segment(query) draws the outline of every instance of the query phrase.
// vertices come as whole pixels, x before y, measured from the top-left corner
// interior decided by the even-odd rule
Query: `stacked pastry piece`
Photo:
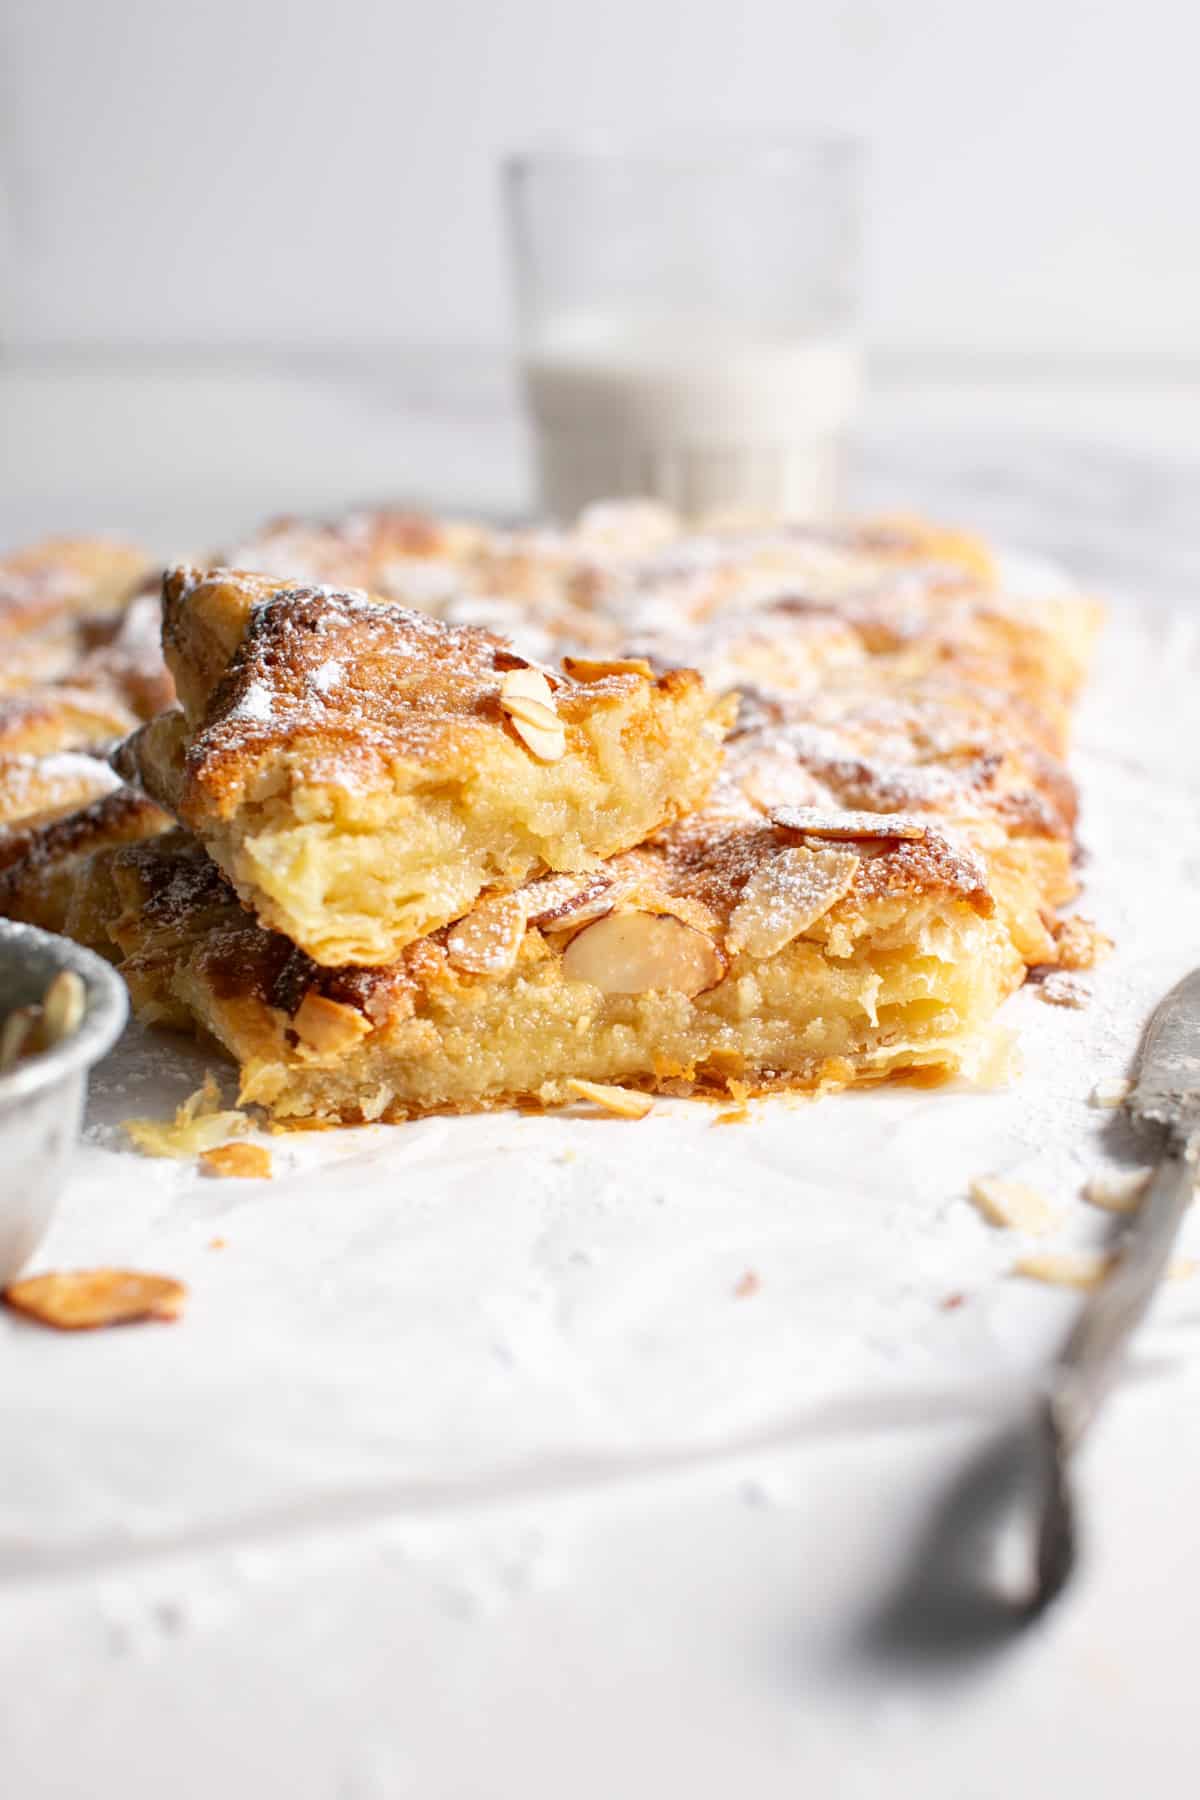
[[[70,899],[72,862],[85,862],[97,849],[159,832],[170,822],[147,797],[124,789],[105,758],[111,746],[172,701],[173,688],[160,651],[158,573],[147,554],[131,545],[100,538],[49,540],[0,560],[0,887],[13,876],[28,889],[31,865],[47,869],[47,905],[35,905],[30,916],[62,929]]]
[[[142,1016],[211,1033],[240,1063],[243,1098],[292,1123],[351,1121],[566,1098],[572,1078],[678,1092],[833,1087],[899,1073],[973,1073],[987,1057],[988,1022],[1029,966],[1057,959],[1055,909],[1072,896],[1074,796],[1062,764],[1068,707],[1085,669],[1097,611],[1080,598],[1021,603],[1001,594],[988,556],[975,542],[912,525],[817,531],[769,522],[727,522],[690,536],[658,507],[598,508],[569,533],[509,533],[378,514],[331,527],[273,526],[237,556],[256,573],[176,568],[165,580],[163,640],[182,706],[139,730],[117,757],[119,769],[180,823],[175,830],[72,863],[73,928],[118,958]],[[47,844],[9,871],[5,908],[51,916],[61,859]],[[340,585],[358,576],[374,596]]]

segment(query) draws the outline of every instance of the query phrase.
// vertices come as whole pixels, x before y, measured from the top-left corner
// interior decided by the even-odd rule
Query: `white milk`
[[[860,397],[861,357],[856,344],[845,338],[802,337],[754,342],[663,330],[633,335],[618,328],[577,325],[543,337],[525,356],[525,384],[534,424],[543,504],[551,514],[564,519],[600,497],[652,496],[688,514],[727,507],[761,508],[803,518],[829,516],[838,506],[845,438]]]

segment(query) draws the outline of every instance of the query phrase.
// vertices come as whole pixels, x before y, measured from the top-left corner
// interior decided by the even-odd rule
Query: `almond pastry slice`
[[[164,642],[185,706],[129,740],[120,767],[193,830],[257,917],[324,967],[389,965],[405,947],[466,914],[482,893],[512,889],[542,870],[588,870],[703,803],[716,771],[733,703],[713,697],[696,673],[677,669],[657,679],[624,669],[584,681],[540,670],[489,631],[457,626],[349,591],[285,587],[262,576],[181,568],[168,573],[164,588]]]

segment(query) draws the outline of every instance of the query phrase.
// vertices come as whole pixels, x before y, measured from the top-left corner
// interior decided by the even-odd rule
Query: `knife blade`
[[[1133,1123],[1157,1135],[1158,1162],[1110,1272],[1088,1298],[1053,1363],[1034,1427],[1036,1436],[1053,1450],[1045,1468],[1037,1544],[1037,1585],[1032,1607],[1039,1610],[1063,1586],[1075,1557],[1074,1509],[1066,1472],[1067,1461],[1094,1420],[1121,1367],[1131,1337],[1145,1315],[1167,1269],[1178,1232],[1193,1195],[1200,1138],[1200,973],[1197,969],[1162,999],[1145,1033],[1137,1080],[1125,1104]]]
[[[1162,1126],[1185,1143],[1196,1140],[1200,1131],[1200,968],[1179,982],[1157,1007],[1146,1034],[1138,1078],[1125,1104],[1136,1123]]]

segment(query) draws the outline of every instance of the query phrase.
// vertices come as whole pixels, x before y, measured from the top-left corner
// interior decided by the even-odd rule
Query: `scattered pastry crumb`
[[[714,1125],[730,1125],[747,1121],[750,1116],[749,1108],[744,1104],[718,1113],[713,1121]]]
[[[1024,1183],[989,1176],[972,1179],[968,1190],[970,1198],[984,1218],[994,1226],[1041,1235],[1052,1229],[1058,1221],[1058,1215],[1041,1194]]]
[[[1097,1082],[1089,1097],[1089,1106],[1101,1109],[1116,1109],[1123,1105],[1132,1091],[1133,1082],[1126,1078],[1108,1078]]]
[[[208,1072],[202,1085],[177,1109],[172,1122],[139,1117],[122,1121],[122,1128],[136,1147],[148,1156],[187,1159],[212,1148],[235,1134],[247,1131],[250,1125],[249,1117],[237,1109],[220,1111],[220,1091],[214,1076]]]
[[[1093,968],[1111,954],[1115,946],[1113,940],[1096,926],[1094,921],[1081,915],[1072,915],[1054,923],[1051,928],[1056,941],[1059,968],[1072,971]]]
[[[230,1142],[201,1151],[199,1159],[203,1173],[212,1177],[230,1178],[269,1179],[273,1173],[270,1153],[261,1145],[244,1142]]]
[[[1113,940],[1099,930],[1093,921],[1080,915],[1073,915],[1057,923],[1053,928],[1058,950],[1058,964],[1061,969],[1073,971],[1092,968],[1112,953],[1114,946]]]
[[[653,1097],[634,1090],[626,1089],[619,1086],[572,1078],[563,1084],[573,1094],[617,1116],[632,1119],[642,1119],[650,1113],[654,1105]]]
[[[1137,1210],[1153,1173],[1148,1167],[1134,1170],[1115,1172],[1100,1172],[1089,1177],[1082,1188],[1083,1196],[1092,1205],[1113,1213],[1131,1213]]]
[[[758,1293],[761,1287],[761,1279],[755,1271],[748,1269],[743,1274],[736,1284],[733,1291],[735,1297],[740,1298],[750,1297]]]
[[[944,1297],[940,1303],[941,1311],[952,1311],[961,1308],[965,1301],[965,1294],[961,1292],[952,1292]]]
[[[1075,975],[1058,970],[1053,970],[1035,987],[1039,997],[1048,1004],[1080,1010],[1087,1007],[1092,997],[1091,989]]]
[[[174,1320],[182,1312],[188,1289],[175,1279],[142,1272],[102,1269],[47,1273],[14,1282],[3,1290],[3,1299],[10,1308],[40,1323],[64,1331],[95,1329],[144,1320]]]
[[[226,1240],[220,1236],[215,1236],[209,1240],[208,1248],[215,1251],[226,1249]]]

